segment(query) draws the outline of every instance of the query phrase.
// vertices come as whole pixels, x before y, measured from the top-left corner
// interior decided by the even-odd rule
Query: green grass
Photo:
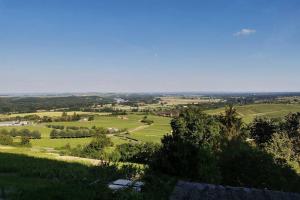
[[[70,144],[71,147],[75,147],[78,145],[83,145],[88,144],[91,140],[91,138],[73,138],[61,139],[57,139],[44,138],[40,139],[35,139],[31,140],[31,143],[33,147],[44,147],[59,148],[65,146],[66,144]]]
[[[22,129],[29,129],[31,131],[36,130],[40,132],[41,133],[41,137],[44,138],[49,138],[50,131],[52,130],[51,128],[47,128],[45,125],[41,124],[36,124],[38,125],[21,126],[14,126],[4,127],[0,127],[0,129],[4,129],[8,130],[15,129],[19,130]]]
[[[92,126],[110,128],[117,128],[121,129],[125,128],[129,129],[137,127],[142,125],[144,124],[139,121],[142,119],[143,115],[131,114],[125,117],[129,118],[127,119],[121,119],[117,117],[119,116],[96,116],[94,120],[93,121],[79,122],[58,122],[46,123],[49,124],[57,125],[72,126],[78,126],[87,127],[91,128]]]
[[[148,118],[154,121],[154,123],[145,129],[139,130],[130,134],[130,138],[131,137],[138,140],[146,142],[160,142],[160,141],[164,134],[170,133],[171,128],[170,125],[170,118],[164,117],[152,116],[148,117]]]
[[[170,118],[151,115],[147,117],[155,122],[151,126],[144,128],[145,124],[140,122],[144,115],[136,114],[130,114],[125,116],[128,119],[122,119],[117,116],[106,116],[104,115],[95,117],[95,120],[91,121],[62,122],[56,122],[37,124],[27,126],[17,127],[0,127],[0,129],[5,129],[10,130],[14,128],[17,129],[23,129],[36,130],[41,131],[42,139],[36,139],[31,141],[33,147],[42,147],[59,148],[64,146],[69,143],[72,148],[78,145],[84,145],[88,144],[91,140],[91,138],[80,138],[58,139],[50,139],[49,135],[52,129],[45,126],[48,125],[61,125],[68,126],[87,127],[91,128],[92,126],[108,128],[128,129],[129,131],[136,130],[130,133],[129,137],[136,139],[143,142],[159,142],[163,135],[170,132]],[[119,137],[113,136],[111,138],[114,144],[116,145],[124,143],[129,141]],[[143,127],[140,129],[138,128]]]
[[[0,187],[6,191],[11,192],[13,199],[84,199],[99,199],[106,195],[112,199],[112,192],[107,189],[107,183],[118,178],[123,178],[126,174],[114,166],[103,166],[95,167],[79,163],[59,161],[45,158],[33,157],[21,154],[0,152]],[[89,185],[97,179],[101,179],[101,182],[94,185]]]
[[[31,140],[31,143],[33,147],[42,147],[59,148],[64,146],[67,144],[68,144],[72,147],[76,147],[78,145],[85,145],[89,143],[93,139],[91,138],[75,138],[57,139],[43,138],[41,139],[35,139]],[[115,146],[116,145],[121,144],[127,142],[126,140],[123,140],[117,137],[112,136],[111,139]]]
[[[253,104],[249,105],[241,106],[236,106],[237,111],[240,117],[242,117],[244,122],[248,123],[252,121],[255,117],[263,117],[278,118],[283,117],[292,112],[300,112],[300,104]],[[209,114],[219,114],[224,113],[224,108],[218,108],[220,109],[216,109],[205,111]]]

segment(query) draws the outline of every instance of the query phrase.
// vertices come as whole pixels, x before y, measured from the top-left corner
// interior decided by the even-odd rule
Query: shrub
[[[21,138],[20,145],[23,146],[31,146],[30,142],[30,138],[25,136],[22,136]]]
[[[40,139],[41,137],[41,133],[38,131],[37,130],[31,131],[27,129],[24,129],[18,130],[14,128],[9,131],[5,130],[7,129],[2,129],[0,132],[1,134],[5,135],[9,135],[13,137],[19,136],[23,137],[22,136],[26,137],[24,136],[34,139]]]
[[[293,151],[293,143],[286,133],[275,133],[270,140],[266,145],[265,148],[266,152],[270,153],[275,158],[283,159],[287,161],[288,162],[294,159],[295,154]]]
[[[269,154],[260,149],[255,148],[250,146],[246,143],[237,139],[230,141],[227,144],[223,146],[222,151],[220,155],[219,165],[222,175],[222,184],[226,185],[247,187],[266,188],[274,190],[295,191],[299,191],[298,185],[300,184],[298,175],[295,171],[291,169],[285,161],[281,159],[275,159]]]
[[[217,161],[214,156],[211,150],[208,148],[197,146],[191,143],[174,137],[169,135],[164,137],[162,141],[163,145],[161,149],[157,152],[154,158],[153,162],[151,162],[150,167],[155,171],[159,171],[166,174],[179,177],[197,181],[212,183],[219,183],[221,179],[220,172],[217,165]]]
[[[13,138],[11,136],[7,135],[0,134],[0,144],[3,145],[12,145],[13,143]]]
[[[144,117],[141,121],[141,122],[146,124],[149,125],[153,124],[155,122],[152,120],[148,119],[147,115],[146,117],[145,115]]]
[[[129,162],[142,163],[146,164],[150,162],[152,160],[153,156],[159,148],[159,145],[157,144],[146,142],[148,143],[126,143],[119,145],[116,147],[116,151],[120,154],[120,161]]]
[[[250,137],[253,138],[258,145],[263,145],[266,143],[271,139],[273,134],[278,130],[278,128],[273,120],[262,118],[255,118],[253,122],[251,123],[250,128]]]

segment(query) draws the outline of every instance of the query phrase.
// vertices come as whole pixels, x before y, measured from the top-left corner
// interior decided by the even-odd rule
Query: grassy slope
[[[164,135],[170,132],[171,128],[170,127],[170,118],[156,116],[152,116],[148,118],[154,121],[154,123],[153,124],[146,128],[145,129],[139,130],[130,134],[132,138],[133,138],[137,139],[141,141],[154,142],[160,142],[160,140],[162,137]]]
[[[282,117],[292,112],[300,112],[300,104],[251,104],[253,105],[237,106],[236,108],[239,115],[243,118],[244,122],[248,123],[252,121],[255,117],[268,117],[275,118]],[[205,111],[209,114],[219,114],[224,112],[224,108],[218,108],[220,109],[216,109]]]

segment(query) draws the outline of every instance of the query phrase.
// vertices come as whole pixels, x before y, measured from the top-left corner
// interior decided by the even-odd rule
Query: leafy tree
[[[274,158],[277,158],[286,160],[288,162],[292,160],[295,155],[295,154],[293,151],[293,145],[292,141],[288,136],[286,133],[274,133],[271,138],[265,147],[265,149],[268,153],[272,154]]]
[[[284,160],[280,159],[274,159],[271,154],[269,154],[260,149],[251,146],[245,142],[235,138],[233,140],[229,140],[227,145],[222,150],[219,156],[219,167],[221,171],[222,177],[222,184],[226,185],[247,187],[266,188],[275,190],[296,191],[300,191],[299,184],[300,184],[300,180],[297,174]]]
[[[113,144],[110,138],[109,138],[104,134],[98,134],[86,147],[87,150],[89,150],[102,151],[105,147],[112,146]]]
[[[30,138],[25,136],[22,136],[21,138],[20,145],[25,146],[30,146]]]
[[[298,138],[300,135],[300,112],[296,113],[291,113],[285,117],[285,121],[284,126],[285,131],[287,132],[290,138]]]
[[[258,145],[262,145],[266,143],[271,139],[273,134],[278,130],[278,127],[273,120],[268,119],[264,118],[255,118],[253,122],[250,125],[250,137],[255,140],[255,141]]]
[[[218,122],[211,116],[206,115],[196,108],[188,108],[190,109],[183,110],[178,117],[173,119],[171,123],[172,131],[172,135],[163,136],[161,149],[157,152],[153,162],[150,165],[152,169],[160,171],[166,174],[173,175],[194,180],[217,183],[220,181],[220,175],[216,160],[211,149],[217,144],[220,130]]]
[[[120,160],[122,161],[131,162],[142,163],[146,164],[150,162],[151,159],[152,161],[153,156],[159,148],[159,145],[154,143],[147,142],[145,143],[125,143],[117,146],[116,149],[120,156]]]
[[[220,125],[216,119],[212,116],[206,114],[202,112],[197,108],[192,107],[180,113],[179,117],[175,118],[171,121],[172,133],[172,137],[180,139],[196,146],[202,145],[215,146],[217,142],[220,135]]]
[[[12,145],[13,143],[13,138],[11,136],[7,135],[0,134],[0,145]]]
[[[234,105],[230,105],[225,107],[225,115],[221,115],[219,118],[222,125],[222,128],[223,136],[228,139],[231,139],[235,137],[239,136],[242,126],[242,121],[240,117],[238,117],[238,114],[236,110],[233,106]]]

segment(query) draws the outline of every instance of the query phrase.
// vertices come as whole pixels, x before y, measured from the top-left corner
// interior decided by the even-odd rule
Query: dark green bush
[[[11,136],[7,135],[0,134],[0,145],[12,145],[13,143],[13,138]]]
[[[116,147],[116,151],[120,154],[120,161],[128,162],[143,163],[145,164],[150,162],[152,160],[153,156],[159,148],[159,145],[154,143],[146,142],[148,143],[126,143],[119,145]]]

